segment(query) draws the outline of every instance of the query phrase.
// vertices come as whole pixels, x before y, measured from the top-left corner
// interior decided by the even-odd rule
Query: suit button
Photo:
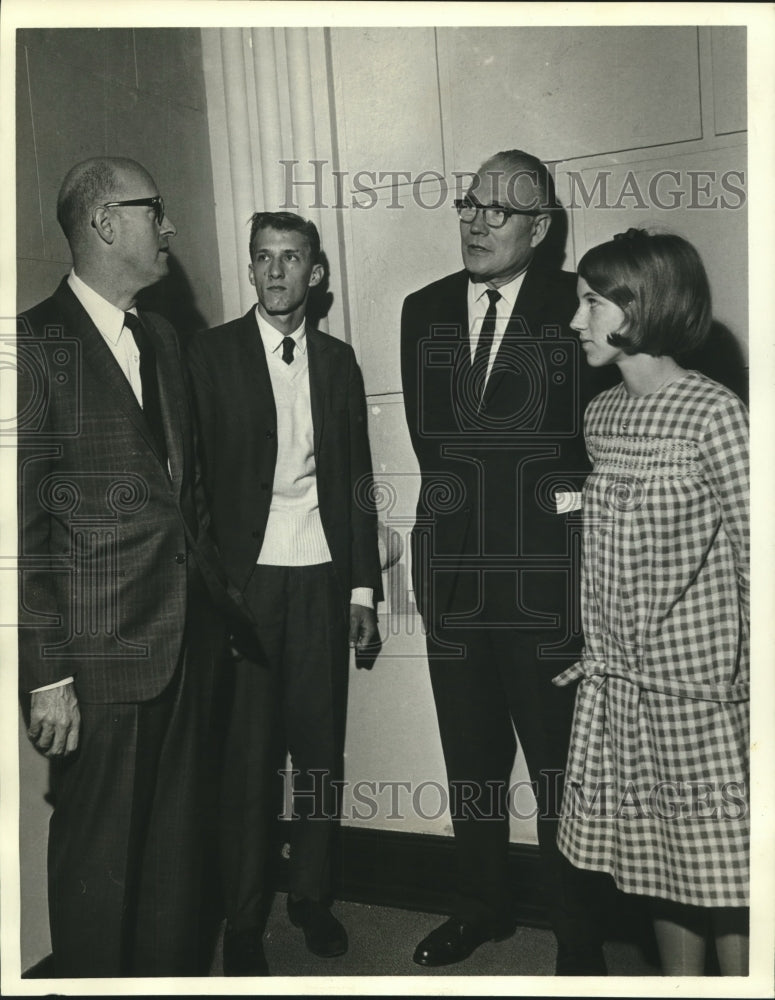
[[[186,562],[186,553],[177,553],[175,556],[175,562],[178,564],[182,564]]]
[[[270,429],[266,431],[266,438],[272,440],[275,436],[275,431],[272,429]]]
[[[267,482],[262,482],[259,487],[263,490],[268,490],[269,488],[269,483]]]
[[[260,535],[260,533],[258,530],[254,530],[251,534],[253,539],[258,539]]]

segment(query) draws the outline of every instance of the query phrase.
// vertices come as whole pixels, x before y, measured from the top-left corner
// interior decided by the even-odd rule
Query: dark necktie
[[[483,397],[486,382],[489,359],[495,332],[497,312],[496,305],[501,296],[497,290],[487,288],[486,293],[489,299],[489,306],[484,318],[478,340],[473,365],[476,379],[481,378],[481,394]]]
[[[295,342],[292,337],[287,336],[283,338],[282,345],[282,361],[288,365],[292,364]]]
[[[124,325],[132,333],[140,355],[140,374],[144,415],[155,440],[165,468],[167,468],[167,453],[161,409],[158,384],[155,349],[147,330],[137,315],[126,311]]]

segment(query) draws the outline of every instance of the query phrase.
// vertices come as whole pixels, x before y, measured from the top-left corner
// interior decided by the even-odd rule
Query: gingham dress
[[[586,647],[581,660],[554,681],[561,684],[579,679],[558,845],[577,867],[610,872],[621,890],[703,906],[742,906],[748,903],[748,702],[749,680],[748,608],[749,604],[747,414],[736,395],[692,370],[653,394],[631,398],[621,384],[597,397],[586,412],[585,433],[593,468],[583,493],[584,544],[582,603]]]

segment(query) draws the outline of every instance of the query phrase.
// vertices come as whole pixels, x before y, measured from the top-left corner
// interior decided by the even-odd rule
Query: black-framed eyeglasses
[[[485,223],[490,228],[499,228],[503,226],[509,217],[515,215],[536,216],[542,213],[536,209],[517,209],[495,205],[481,205],[468,198],[462,198],[454,200],[454,205],[461,221],[465,223],[472,223],[476,217],[477,211],[482,211]]]
[[[153,197],[123,200],[106,203],[102,206],[107,208],[129,206],[143,206],[155,208],[155,215],[157,223],[161,225],[165,215],[165,208],[162,196],[155,196]]]

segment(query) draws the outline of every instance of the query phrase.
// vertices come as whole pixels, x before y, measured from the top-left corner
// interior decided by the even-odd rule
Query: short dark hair
[[[645,353],[654,356],[685,354],[700,346],[706,337],[711,323],[711,295],[707,276],[699,254],[692,244],[676,234],[662,233],[651,234],[645,230],[632,228],[625,233],[618,234],[611,240],[587,251],[579,262],[578,273],[595,292],[616,304],[626,315],[626,326],[622,332],[609,335],[608,341],[628,354]]]
[[[96,158],[77,165],[66,176],[59,193],[57,203],[57,219],[69,243],[73,243],[79,233],[91,220],[91,213],[95,205],[110,198],[117,187],[116,160],[106,158]]]
[[[300,232],[305,238],[309,247],[311,258],[313,264],[319,263],[321,250],[320,237],[317,229],[314,223],[294,213],[286,212],[255,212],[252,216],[249,243],[249,251],[251,260],[253,259],[256,236],[262,228],[270,228],[283,232]]]

